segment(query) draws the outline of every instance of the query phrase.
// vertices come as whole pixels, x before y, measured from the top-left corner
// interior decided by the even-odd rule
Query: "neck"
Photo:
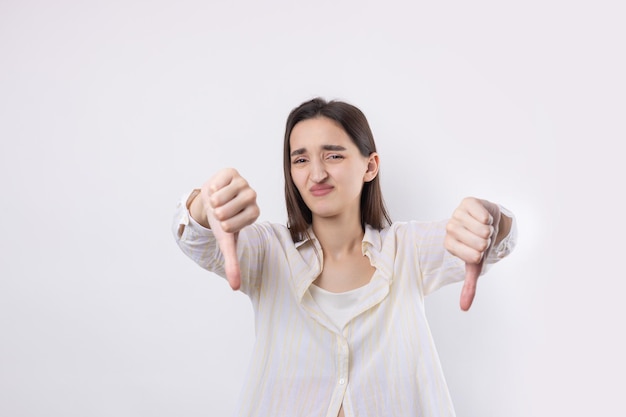
[[[316,237],[318,239],[324,253],[325,257],[340,258],[354,251],[361,252],[361,246],[364,234],[364,231],[361,225],[359,216],[351,216],[352,221],[344,218],[314,218],[312,227]]]

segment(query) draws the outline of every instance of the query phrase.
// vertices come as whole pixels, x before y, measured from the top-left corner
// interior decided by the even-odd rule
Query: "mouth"
[[[309,189],[312,195],[317,197],[326,195],[332,191],[334,187],[330,185],[326,184],[316,184]]]

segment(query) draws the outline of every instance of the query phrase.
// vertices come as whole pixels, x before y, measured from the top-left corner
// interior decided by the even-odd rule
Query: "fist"
[[[498,233],[498,229],[501,216],[499,206],[488,201],[467,196],[456,209],[446,226],[446,235],[444,243],[445,249],[465,262],[466,275],[461,297],[461,309],[465,311],[469,309],[475,296],[477,281],[482,270],[484,258],[492,246]]]
[[[226,277],[232,289],[237,291],[240,287],[240,270],[237,256],[236,243],[237,233],[244,227],[253,223],[258,218],[260,211],[256,201],[256,192],[250,187],[248,183],[235,169],[227,168],[218,172],[202,186],[200,193],[203,215],[206,216],[206,224],[212,229],[224,258]]]

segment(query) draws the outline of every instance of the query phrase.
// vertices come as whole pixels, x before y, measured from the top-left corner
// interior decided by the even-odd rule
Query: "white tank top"
[[[339,293],[334,293],[323,289],[313,284],[309,288],[312,297],[321,309],[336,326],[338,330],[342,330],[347,323],[353,316],[353,311],[366,294],[368,285],[363,286],[353,290]]]

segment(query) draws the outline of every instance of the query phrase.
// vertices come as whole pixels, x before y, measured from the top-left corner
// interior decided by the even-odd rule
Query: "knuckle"
[[[257,195],[255,191],[251,188],[248,187],[243,190],[241,194],[241,195],[247,203],[248,202],[252,203],[256,201]]]
[[[217,197],[214,195],[210,195],[208,199],[208,202],[211,207],[216,207],[219,205],[219,201]]]
[[[244,178],[240,176],[235,176],[237,177],[233,177],[232,183],[238,188],[236,189],[245,189],[246,185],[247,187],[247,182]]]
[[[213,209],[213,216],[218,220],[223,221],[225,216],[224,214],[224,210],[220,208],[216,208],[218,209]]]
[[[215,181],[213,179],[208,181],[204,184],[203,188],[208,196],[210,196],[218,190],[218,188]]]
[[[227,221],[221,221],[220,225],[221,225],[223,231],[227,233],[232,233],[234,232],[233,227],[230,221],[226,220]]]
[[[468,259],[470,263],[477,264],[481,261],[482,256],[482,252],[473,251],[468,255]]]

